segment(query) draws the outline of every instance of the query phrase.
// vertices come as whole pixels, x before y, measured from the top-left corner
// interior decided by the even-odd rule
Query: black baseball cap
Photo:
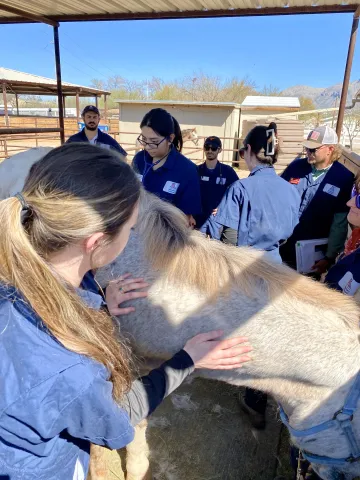
[[[211,146],[219,148],[222,148],[222,143],[219,137],[215,136],[211,136],[207,138],[206,139],[204,143],[204,147],[207,146]]]
[[[100,113],[97,107],[93,105],[89,105],[85,107],[82,112],[82,116],[83,116],[88,112],[92,112],[98,114],[100,117]]]

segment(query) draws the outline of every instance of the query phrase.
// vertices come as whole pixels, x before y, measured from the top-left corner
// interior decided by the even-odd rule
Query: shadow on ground
[[[276,407],[273,403],[268,406],[268,426],[264,432],[253,432],[239,408],[237,397],[239,389],[224,383],[199,379],[195,379],[180,387],[176,392],[166,399],[149,420],[148,439],[151,452],[150,460],[155,480],[273,480],[276,475],[278,450],[281,426],[276,416]],[[119,456],[115,453],[108,452],[109,480],[124,479]],[[286,438],[284,448],[286,449]]]

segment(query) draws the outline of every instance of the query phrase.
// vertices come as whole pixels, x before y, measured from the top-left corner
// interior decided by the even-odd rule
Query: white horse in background
[[[0,200],[16,194],[22,190],[25,179],[32,165],[46,155],[50,151],[52,150],[52,147],[37,147],[14,155],[4,160],[0,163]]]
[[[197,232],[188,229],[184,215],[170,204],[144,193],[138,226],[121,256],[112,264],[98,272],[98,280],[104,285],[111,279],[129,271],[136,276],[143,276],[151,285],[148,298],[137,300],[136,312],[119,318],[122,333],[132,339],[135,353],[161,362],[174,354],[195,334],[221,328],[226,336],[247,335],[254,349],[253,360],[237,370],[199,371],[197,375],[268,392],[280,402],[292,427],[300,432],[331,420],[342,408],[359,372],[360,359],[359,336],[359,308],[353,299],[330,289],[282,265],[273,264],[262,258],[262,253],[247,247],[237,248],[207,239]],[[293,436],[292,441],[306,452],[333,459],[350,459],[352,451],[340,423],[334,422],[326,429],[306,435]],[[127,468],[128,480],[145,480],[148,470],[147,448],[144,424],[138,427],[134,441],[128,447]],[[345,462],[333,465],[320,461],[312,464],[321,478],[328,480],[353,480],[360,475],[360,462]],[[22,180],[21,189],[31,164],[42,157],[37,148],[17,155],[0,165],[0,191],[6,191],[1,185],[6,184],[11,195],[18,191],[7,177],[7,168],[26,153],[33,159],[27,163],[27,171],[18,171]],[[360,412],[357,408],[350,423],[358,443],[360,438]],[[101,447],[95,447],[95,476],[102,468]]]

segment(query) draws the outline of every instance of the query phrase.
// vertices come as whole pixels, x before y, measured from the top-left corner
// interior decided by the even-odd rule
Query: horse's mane
[[[275,264],[265,259],[262,252],[248,247],[233,247],[214,240],[207,239],[200,232],[189,230],[186,218],[180,210],[150,194],[144,192],[141,201],[139,231],[144,244],[146,258],[155,270],[165,274],[168,279],[181,285],[188,285],[197,289],[214,298],[222,291],[226,291],[235,286],[251,298],[258,289],[259,281],[263,281],[270,300],[282,294],[325,310],[333,310],[349,325],[358,327],[360,310],[352,298],[330,289],[322,284],[300,274],[285,265]]]

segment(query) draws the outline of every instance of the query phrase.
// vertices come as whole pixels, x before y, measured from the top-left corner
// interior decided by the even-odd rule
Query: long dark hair
[[[113,386],[113,395],[118,400],[130,386],[131,376],[128,351],[117,336],[116,328],[108,314],[87,307],[76,293],[75,289],[54,273],[50,263],[52,254],[62,251],[69,245],[82,241],[97,232],[103,232],[105,236],[104,244],[111,242],[131,216],[140,197],[140,184],[131,168],[116,153],[85,143],[75,144],[71,143],[53,150],[33,166],[25,182],[22,194],[17,197],[11,197],[0,202],[0,283],[14,285],[54,336],[68,349],[96,360],[107,367]],[[95,268],[97,251],[94,250],[92,260]]]
[[[275,122],[271,122],[268,127],[264,126],[257,126],[252,129],[247,135],[244,141],[245,148],[248,144],[251,146],[251,150],[256,156],[259,162],[265,164],[272,165],[277,162],[279,152],[279,148],[277,138],[277,126]]]
[[[157,134],[166,137],[170,137],[171,133],[175,135],[173,142],[174,147],[180,152],[182,151],[183,141],[180,126],[178,122],[170,113],[165,110],[161,108],[156,108],[149,111],[144,117],[141,122],[140,127],[141,129],[145,126],[152,128]]]

